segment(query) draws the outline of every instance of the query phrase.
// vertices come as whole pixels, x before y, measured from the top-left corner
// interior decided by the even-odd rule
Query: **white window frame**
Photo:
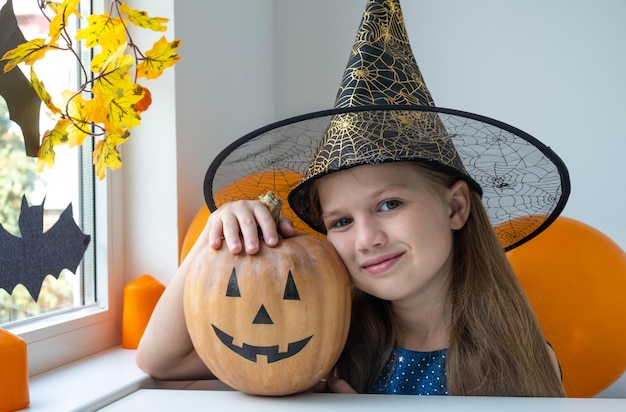
[[[29,375],[33,376],[117,345],[121,342],[121,312],[124,281],[123,259],[122,204],[123,185],[120,174],[108,173],[106,179],[99,182],[96,178],[94,198],[95,232],[92,236],[95,247],[96,298],[95,303],[71,310],[5,326],[6,330],[24,339],[27,343]],[[92,13],[102,13],[109,8],[109,0],[92,0]]]

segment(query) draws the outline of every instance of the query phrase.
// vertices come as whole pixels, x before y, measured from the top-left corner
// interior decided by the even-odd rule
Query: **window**
[[[90,236],[90,243],[75,274],[67,270],[45,277],[36,301],[22,284],[5,291],[0,283],[0,326],[24,338],[29,343],[29,367],[32,375],[41,372],[117,344],[119,332],[115,333],[115,318],[109,309],[108,291],[112,281],[108,276],[109,255],[107,245],[110,234],[107,219],[109,213],[111,182],[96,182],[92,162],[92,148],[88,143],[76,148],[62,147],[56,149],[55,167],[37,174],[35,158],[25,156],[24,145],[20,127],[10,121],[6,101],[0,97],[0,222],[6,230],[19,237],[19,219],[23,194],[31,206],[44,205],[44,231],[54,225],[61,213],[71,204],[74,220],[82,232]],[[74,58],[61,52],[53,56],[49,52],[44,59],[36,63],[37,74],[54,99],[65,89],[76,89],[80,74]],[[20,29],[27,39],[47,36],[48,22],[39,9],[37,0],[13,0],[13,7]],[[81,15],[91,14],[91,8],[104,9],[105,0],[80,1]],[[46,114],[46,109],[43,105],[40,112],[40,131],[50,129],[52,122]],[[77,49],[77,52],[89,68],[90,50]],[[60,350],[50,357],[49,349],[53,346]],[[0,7],[5,6],[6,0],[0,0]],[[76,341],[81,341],[81,347],[76,347]]]
[[[89,148],[74,148],[62,147],[57,153],[54,167],[37,174],[36,159],[25,155],[24,141],[20,128],[10,121],[6,103],[3,99],[0,109],[1,116],[0,130],[3,136],[1,145],[2,177],[4,184],[0,186],[0,196],[7,200],[0,206],[1,222],[6,230],[19,237],[19,215],[25,211],[21,205],[23,196],[30,206],[43,205],[43,228],[44,232],[57,222],[62,212],[71,204],[74,219],[84,233],[94,234],[94,204],[93,175]],[[95,302],[93,245],[91,241],[82,261],[75,274],[66,269],[59,273],[47,274],[39,290],[39,284],[32,285],[35,289],[29,292],[23,284],[19,284],[11,291],[12,283],[0,292],[0,326],[91,304]],[[70,70],[76,64],[73,56],[65,52],[49,52],[44,60],[38,62],[37,69],[38,74],[52,96],[60,96],[63,90],[77,88],[79,70]],[[21,31],[28,40],[35,38],[46,38],[48,30],[48,22],[40,10],[37,1],[14,2],[14,12]],[[49,130],[53,125],[42,104],[40,119],[40,130]]]

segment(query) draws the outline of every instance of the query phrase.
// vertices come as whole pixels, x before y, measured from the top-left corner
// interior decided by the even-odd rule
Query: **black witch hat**
[[[204,188],[207,205],[213,211],[224,202],[239,199],[254,199],[268,190],[274,190],[272,182],[284,189],[285,184],[290,185],[289,206],[302,221],[320,233],[326,233],[322,221],[312,212],[309,190],[312,182],[330,173],[360,165],[402,161],[410,161],[428,165],[455,175],[463,179],[480,194],[494,229],[504,248],[508,250],[522,244],[544,230],[562,211],[569,195],[570,183],[566,166],[552,150],[530,135],[510,125],[479,115],[435,106],[412,52],[398,0],[369,0],[353,45],[333,109],[299,116],[268,125],[237,140],[218,155],[207,171]],[[263,178],[264,185],[250,184],[250,176],[268,176],[272,179]],[[303,176],[299,183],[288,177],[295,174]]]

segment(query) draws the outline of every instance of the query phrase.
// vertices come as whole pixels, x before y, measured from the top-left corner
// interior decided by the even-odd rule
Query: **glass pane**
[[[55,167],[37,174],[35,158],[26,156],[20,127],[10,120],[5,99],[0,97],[0,222],[6,231],[17,237],[21,237],[18,220],[22,210],[22,195],[26,198],[30,206],[43,205],[43,232],[54,225],[63,211],[71,204],[74,220],[84,233],[92,237],[82,263],[74,273],[66,269],[58,273],[48,274],[34,293],[39,295],[36,301],[24,285],[19,284],[13,288],[0,284],[0,325],[77,308],[94,302],[95,296],[94,250],[93,175],[91,163],[91,147],[71,148],[63,146],[56,150]],[[37,74],[54,100],[65,89],[76,90],[79,72],[75,58],[69,52],[48,52],[47,57],[35,64]],[[13,5],[18,24],[27,40],[47,37],[48,21],[41,13],[37,0],[14,0]],[[42,104],[40,112],[40,132],[53,128],[54,122],[46,107]],[[30,67],[21,67],[28,79]],[[0,0],[1,7],[6,1]]]

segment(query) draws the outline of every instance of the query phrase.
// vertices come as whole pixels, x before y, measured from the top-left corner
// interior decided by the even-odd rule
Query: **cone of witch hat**
[[[425,164],[466,180],[472,188],[481,194],[488,216],[504,248],[511,249],[527,241],[545,229],[561,213],[569,195],[569,176],[564,163],[552,150],[530,135],[508,124],[476,114],[435,106],[412,52],[399,2],[395,0],[368,0],[336,98],[334,109],[306,114],[274,123],[246,135],[231,144],[218,155],[207,171],[204,187],[206,203],[212,211],[225,201],[243,198],[256,199],[267,187],[258,190],[247,186],[231,198],[216,200],[213,195],[226,186],[235,185],[247,176],[268,171],[279,174],[288,171],[302,174],[303,180],[290,191],[289,206],[302,221],[321,233],[326,232],[309,195],[312,183],[328,174],[360,165],[400,161],[409,161]]]
[[[445,127],[436,111],[387,109],[383,110],[362,110],[334,115],[323,136],[317,152],[305,172],[302,183],[290,193],[289,202],[292,209],[312,227],[321,232],[325,230],[318,213],[311,207],[310,184],[327,174],[359,165],[403,161],[410,161],[428,164],[463,178],[478,192],[482,194],[482,189],[467,172]],[[434,102],[412,52],[401,9],[398,1],[369,1],[357,32],[335,101],[335,108],[380,108],[384,106],[418,106],[435,107]]]

